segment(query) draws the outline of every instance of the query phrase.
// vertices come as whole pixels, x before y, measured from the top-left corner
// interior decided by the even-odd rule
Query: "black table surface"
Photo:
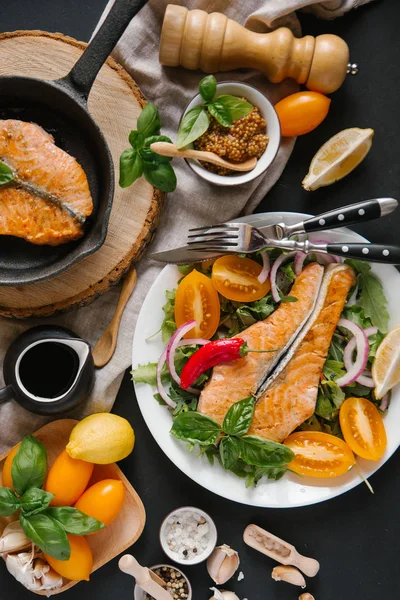
[[[317,558],[321,564],[320,574],[309,582],[308,590],[319,600],[394,600],[400,597],[399,556],[400,453],[395,454],[371,479],[376,495],[371,494],[364,484],[330,501],[305,508],[276,510],[248,507],[228,501],[203,489],[184,475],[166,458],[153,439],[142,418],[127,373],[114,407],[115,412],[129,419],[136,432],[136,446],[132,455],[121,463],[121,467],[142,498],[147,512],[147,522],[143,535],[131,551],[142,564],[150,565],[165,561],[158,540],[158,530],[163,517],[171,510],[182,505],[196,505],[209,512],[217,523],[219,543],[227,543],[240,552],[244,580],[237,582],[235,577],[226,587],[235,591],[242,600],[295,600],[301,591],[288,584],[272,582],[270,575],[274,562],[244,546],[241,534],[248,523],[256,523],[293,543],[300,552]],[[303,32],[309,34],[331,32],[343,36],[351,48],[351,59],[360,65],[359,76],[347,80],[344,86],[334,94],[329,117],[316,131],[299,139],[283,175],[258,208],[258,212],[282,210],[314,213],[363,199],[385,196],[399,197],[400,167],[400,39],[398,27],[400,12],[399,0],[382,0],[361,8],[337,20],[326,22],[302,14]],[[3,0],[0,4],[0,27],[4,32],[19,29],[38,29],[62,32],[82,40],[87,40],[107,0]],[[332,186],[309,194],[301,189],[301,181],[308,170],[309,162],[320,145],[339,130],[352,126],[374,128],[375,134],[372,149],[366,160],[348,177]],[[92,575],[90,584],[82,583],[62,595],[64,600],[85,600],[89,597],[101,600],[132,598],[133,580],[120,572],[115,559]],[[389,217],[353,228],[373,241],[399,242],[400,211]],[[1,567],[0,572],[0,600],[21,600],[33,597]],[[185,569],[193,585],[195,600],[206,600],[211,594],[207,588],[212,584],[203,565]]]

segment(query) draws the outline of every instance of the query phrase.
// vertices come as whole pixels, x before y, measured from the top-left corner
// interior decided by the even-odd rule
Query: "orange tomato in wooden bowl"
[[[82,536],[77,536],[68,534],[67,535],[70,545],[71,552],[69,560],[58,560],[47,554],[44,555],[48,563],[58,574],[67,579],[75,581],[79,581],[84,580],[89,581],[90,576],[93,566],[93,557],[91,549],[86,539]]]
[[[285,97],[274,106],[280,122],[282,136],[287,137],[297,136],[305,134],[313,130],[324,120],[328,113],[331,101],[331,99],[318,92],[307,91],[305,92],[299,92]]]
[[[107,525],[109,525],[116,517],[120,511],[123,505],[125,497],[125,487],[122,481],[113,479],[106,479],[96,483],[87,489],[75,504],[75,508]]]
[[[51,502],[51,506],[69,506],[74,504],[83,493],[87,486],[92,475],[94,466],[93,463],[71,458],[65,449],[57,458],[49,470],[45,486],[45,490],[56,495]]]
[[[14,491],[12,476],[12,466],[13,460],[21,444],[19,444],[13,448],[8,455],[4,463],[2,472],[1,477],[2,475],[2,486],[9,488]]]

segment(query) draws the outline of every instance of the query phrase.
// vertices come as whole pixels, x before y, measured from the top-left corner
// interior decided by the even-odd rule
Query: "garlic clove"
[[[26,536],[19,521],[15,521],[8,524],[3,531],[2,535],[0,538],[0,554],[2,553],[17,552],[24,549],[28,547],[32,544],[31,540]]]
[[[30,553],[20,553],[18,554],[7,554],[5,557],[6,566],[8,570],[15,578],[19,582],[28,589],[32,591],[51,590],[60,588],[63,584],[63,580],[61,576],[50,568],[47,562],[40,558],[36,558]]]
[[[271,576],[276,581],[282,581],[304,588],[306,587],[306,583],[304,578],[300,571],[296,568],[291,566],[285,566],[279,565],[273,569]]]
[[[309,593],[304,593],[300,595],[298,600],[315,600],[314,596]]]
[[[213,596],[209,599],[212,600],[239,600],[238,596],[233,592],[228,590],[219,590],[215,587],[211,587],[210,590],[213,591]]]
[[[238,553],[227,545],[225,544],[215,548],[213,552],[207,560],[207,569],[210,576],[217,585],[221,585],[227,582],[232,577],[239,567],[240,561]]]

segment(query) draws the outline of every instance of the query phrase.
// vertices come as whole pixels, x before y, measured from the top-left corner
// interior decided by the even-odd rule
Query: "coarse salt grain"
[[[244,573],[241,571],[240,571],[237,578],[237,581],[240,581],[244,579]]]
[[[210,539],[209,525],[201,515],[192,511],[182,511],[174,515],[167,520],[165,531],[166,538],[170,553],[181,560],[190,560],[196,558],[200,555],[207,549]]]

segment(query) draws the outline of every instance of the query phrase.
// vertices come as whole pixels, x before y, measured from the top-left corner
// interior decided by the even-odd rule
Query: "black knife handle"
[[[396,265],[400,263],[400,246],[362,243],[330,243],[326,245],[326,250],[328,253],[346,258],[351,258],[363,260],[370,262],[376,262]],[[314,246],[310,243],[310,250]]]
[[[396,208],[398,204],[397,200],[390,198],[382,198],[378,199],[373,199],[353,204],[330,211],[321,214],[306,220],[302,224],[306,233],[330,229],[360,223],[366,221],[372,220],[391,213]]]

